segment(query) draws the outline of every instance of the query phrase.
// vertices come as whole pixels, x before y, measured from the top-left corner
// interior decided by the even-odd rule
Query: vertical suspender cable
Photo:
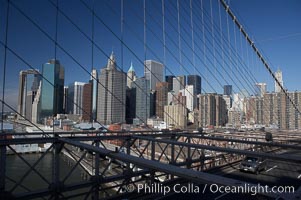
[[[151,69],[148,68],[149,71],[150,81],[147,81],[146,76],[145,77],[145,81],[147,90],[145,94],[146,98],[145,105],[145,111],[146,115],[144,116],[149,117],[147,116],[148,112],[147,112],[151,107],[150,103],[151,93],[151,80],[152,82],[151,75]],[[146,43],[146,0],[143,0],[143,21],[144,39],[143,41],[144,45],[144,72],[146,69],[146,48],[147,50]],[[148,106],[148,96],[150,97],[149,100],[149,109]]]
[[[183,75],[183,68],[182,70],[183,66],[182,61],[181,44],[181,34],[180,19],[180,9],[179,0],[177,0],[177,18],[178,34],[178,43],[179,53],[180,69],[181,75]]]
[[[4,111],[5,93],[6,74],[7,58],[7,48],[8,38],[9,20],[9,0],[7,0],[6,17],[6,21],[5,38],[4,56],[3,63],[3,75],[2,96],[2,102],[1,115],[2,115],[1,131],[3,131],[3,127]]]
[[[204,17],[204,13],[203,0],[201,0],[201,18],[202,28],[202,32],[203,48],[203,58],[204,56],[203,60],[205,61],[203,61],[205,66],[207,65],[206,56],[206,51],[205,36],[205,28]],[[208,77],[207,67],[205,67],[205,77]],[[204,83],[204,87],[205,89],[205,85]],[[209,79],[208,81],[210,81]]]
[[[162,27],[163,43],[163,61],[164,63],[163,62],[165,73],[166,76],[166,43],[165,28],[165,5],[164,0],[161,1],[162,7]]]
[[[193,15],[193,4],[192,0],[190,0],[190,16],[191,34],[192,52],[192,60],[194,71],[194,75],[196,75],[197,74],[196,69],[195,54],[194,37],[194,32]],[[195,76],[194,81],[193,96],[193,105],[192,110],[193,108],[193,114],[195,111],[196,107],[198,107],[197,102],[197,97],[198,93],[197,88],[197,79]],[[197,116],[199,115],[194,114],[193,119],[194,120],[194,124],[198,124],[196,126],[197,129],[199,125],[199,123],[198,125],[199,119],[195,119],[196,115]],[[199,84],[201,84],[200,82]]]
[[[220,37],[221,46],[222,54],[222,63],[224,69],[225,67],[225,59],[224,50],[224,46],[222,37],[223,35],[222,28],[222,24],[221,11],[220,4],[218,4],[219,6],[218,5],[219,15],[219,21]]]
[[[1,133],[3,130],[4,109],[5,93],[6,72],[7,60],[7,48],[8,38],[9,12],[9,0],[7,1],[6,16],[6,21],[5,40],[4,52],[3,71],[3,75],[2,102],[2,111],[1,115],[2,119],[1,128]],[[5,185],[6,180],[5,176],[6,172],[6,146],[1,146],[0,149],[0,192],[6,191],[5,190],[5,189],[6,183]],[[5,139],[6,137],[5,135],[4,137],[0,137],[1,138]]]
[[[57,47],[58,31],[58,14],[59,14],[58,10],[59,4],[59,0],[56,0],[56,9],[55,26],[55,38],[54,55],[54,66],[56,69],[57,57]],[[59,88],[57,88],[57,86],[54,81],[53,85],[54,83],[54,92],[57,93]],[[57,99],[55,101],[56,111],[57,113],[58,109],[58,103]],[[52,117],[53,123],[53,129],[52,129],[54,133],[54,112]],[[57,97],[57,96],[56,94],[56,99]]]
[[[97,79],[97,74],[95,78],[94,75],[93,71],[94,67],[94,44],[95,26],[95,1],[93,0],[92,3],[92,25],[91,42],[91,69],[92,91],[92,99],[91,103],[92,103],[91,113],[90,120],[92,120],[92,127],[96,118],[96,113],[95,114],[94,111],[94,104],[96,104],[96,106],[95,108],[97,108],[97,94],[96,96],[96,102],[94,102],[94,87],[96,87],[95,83],[95,79]],[[97,112],[97,110],[95,110],[95,112]],[[97,89],[96,92],[97,93]]]
[[[120,42],[121,50],[121,72],[124,73],[124,53],[123,49],[124,37],[124,19],[124,1],[122,0],[120,1],[121,5],[120,11],[121,15],[120,24],[121,38]],[[127,88],[123,86],[125,85],[126,80],[123,80],[125,78],[126,78],[122,73],[122,92],[121,102],[122,100],[126,105],[126,97],[124,100],[124,90],[123,88]],[[123,113],[127,112],[125,111],[127,110],[122,110]],[[121,107],[126,109],[126,106],[123,106]],[[125,115],[124,116],[125,118]]]
[[[214,63],[215,73],[217,73],[216,54],[215,41],[214,32],[213,23],[214,25],[213,10],[212,0],[210,0],[210,17],[211,21],[210,19],[211,25],[211,33],[212,39],[213,55]]]

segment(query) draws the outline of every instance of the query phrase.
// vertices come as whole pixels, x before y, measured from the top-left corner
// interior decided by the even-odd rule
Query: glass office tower
[[[60,64],[59,60],[50,59],[49,62],[44,64],[42,73],[43,77],[42,81],[41,98],[41,102],[39,118],[39,122],[43,122],[44,119],[50,117],[57,115],[55,114],[63,113],[63,109],[64,87],[64,67]]]

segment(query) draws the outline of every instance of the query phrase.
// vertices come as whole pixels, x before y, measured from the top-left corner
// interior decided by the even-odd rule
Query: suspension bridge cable
[[[5,33],[4,50],[3,68],[3,72],[2,95],[2,100],[1,117],[1,122],[2,120],[1,127],[1,131],[3,131],[3,126],[4,126],[3,122],[4,116],[4,109],[5,91],[6,76],[7,58],[7,50],[8,38],[9,20],[9,11],[10,9],[9,4],[9,0],[7,2],[6,12],[6,16]]]
[[[101,19],[100,17],[99,19],[101,22],[102,23],[106,26],[117,39],[120,40],[120,38],[105,24]],[[131,53],[133,53],[133,54],[140,62],[144,64],[144,62],[139,59],[137,55],[125,44],[124,44]],[[146,47],[152,54],[156,55],[148,46],[146,43]],[[156,79],[160,81],[156,75],[152,73]],[[136,34],[135,31],[132,31],[132,33]],[[135,35],[135,37],[139,38],[139,36]],[[158,58],[159,62],[161,60],[157,57],[155,58]],[[111,8],[111,9],[113,12],[115,11]],[[127,25],[126,21],[125,24],[126,25]],[[169,71],[171,72],[170,68]],[[142,41],[141,38],[140,41]],[[89,7],[88,8],[89,10]],[[147,14],[147,11],[146,12]]]
[[[228,48],[229,50],[230,55],[229,58],[232,64],[231,65],[231,69],[233,69],[232,66],[235,65],[232,60],[231,51],[234,51],[233,56],[234,54],[237,58],[236,61],[236,65],[238,64],[237,61],[239,60],[241,65],[245,71],[249,74],[248,69],[247,71],[246,65],[243,61],[238,55],[237,50],[234,49],[232,45],[231,45],[230,44],[229,40],[230,40],[230,35],[229,33],[228,37],[229,35],[228,40],[229,38],[228,42],[225,43],[229,45],[230,45]],[[247,80],[249,87],[256,92],[254,88],[252,83],[250,83],[249,78],[253,78],[254,80],[254,76],[252,75],[248,76],[247,77],[245,73],[241,71],[241,67],[237,67],[235,68],[239,69],[241,75],[242,75],[244,79],[242,80],[246,81]],[[224,40],[226,40],[222,34],[221,39],[221,43]],[[231,30],[229,28],[229,23],[227,23],[227,30]],[[218,32],[221,32],[221,29],[216,28]],[[231,70],[234,75],[238,78],[233,71],[234,70]],[[254,84],[255,83],[258,82],[255,78]],[[204,11],[206,15],[206,11],[204,9]],[[207,14],[208,17],[209,19],[209,14]],[[230,74],[229,76],[231,77]],[[223,48],[222,49],[223,51]]]
[[[60,13],[72,24],[89,40],[91,41],[91,40],[88,35],[85,34],[72,20],[59,9]],[[102,19],[97,15],[95,14],[96,19],[97,19],[114,35],[120,42],[120,38],[112,31],[108,25],[104,23]],[[123,44],[131,53],[133,53],[138,60],[142,63],[144,63],[144,62],[140,60],[136,54],[128,47],[124,41]],[[104,55],[110,59],[110,57],[95,43],[94,42],[95,47],[103,53]],[[91,12],[91,8],[84,2],[82,2],[90,12]],[[86,71],[80,63],[79,63],[73,58],[74,61],[78,63],[80,67],[84,69]],[[148,124],[138,116],[136,117],[140,119],[140,120],[146,124]],[[157,76],[153,73],[151,72],[152,75],[159,80]],[[145,92],[142,88],[138,87],[139,88],[145,93]],[[117,65],[117,68],[121,69],[119,65]],[[68,56],[68,52],[64,52],[67,54]],[[62,48],[61,46],[58,47]],[[98,83],[100,84],[99,80]],[[126,22],[123,23],[126,24]],[[146,67],[147,69],[149,68],[147,67]],[[108,90],[107,87],[106,90]],[[118,100],[119,102],[121,101],[119,100]],[[138,86],[136,83],[135,84]],[[104,87],[102,84],[101,85]],[[109,93],[111,93],[110,91]]]
[[[245,36],[247,41],[256,53],[259,58],[264,65],[267,70],[276,82],[281,89],[282,91],[288,99],[289,101],[294,107],[298,113],[299,114],[301,114],[301,113],[297,106],[296,105],[289,96],[287,92],[284,88],[280,83],[278,79],[276,78],[269,65],[263,57],[254,43],[245,31],[241,24],[240,24],[231,10],[224,0],[220,0],[220,1],[225,9],[226,11],[235,22],[235,23],[240,29],[241,33]]]
[[[42,33],[50,40],[54,43],[55,43],[55,40],[46,32],[35,22],[27,15],[18,7],[13,3],[10,0],[10,3],[15,9],[19,11],[21,15],[22,15],[30,22]],[[58,47],[76,63],[85,71],[89,74],[89,73],[74,57],[69,53],[57,42],[57,47]],[[31,68],[34,70],[34,68],[14,51],[14,50],[11,49],[10,51]],[[54,84],[52,83],[41,74],[39,73],[41,77],[54,87]],[[74,102],[72,103],[74,104],[82,110],[83,110],[81,107]],[[101,126],[105,128],[102,124],[98,122]],[[56,6],[55,4],[52,5]],[[52,1],[51,3],[53,3]],[[59,11],[59,8],[58,9]]]
[[[251,86],[252,89],[254,89],[254,87]],[[227,71],[225,71],[227,73]],[[241,82],[241,81],[240,81]],[[242,83],[241,84],[242,84]]]

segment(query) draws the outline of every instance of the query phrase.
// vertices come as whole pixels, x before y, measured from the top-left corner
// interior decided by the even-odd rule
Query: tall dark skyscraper
[[[41,99],[39,113],[39,121],[42,121],[44,118],[53,116],[60,113],[63,113],[63,109],[64,89],[64,67],[60,64],[59,60],[52,59],[48,61],[50,62],[44,64],[43,66],[43,70],[42,74],[44,78],[42,80]]]
[[[168,82],[160,82],[156,84],[156,114],[159,118],[163,119],[164,117],[164,106],[168,105],[167,104],[168,92]]]
[[[92,113],[92,96],[93,98],[92,92],[93,86],[93,82],[91,79],[91,81],[83,86],[83,100],[82,107],[83,111],[82,112],[82,116],[83,120],[88,121],[92,121],[93,118]]]
[[[128,124],[132,124],[134,119],[136,115],[136,87],[132,88],[132,84],[131,82],[131,86],[127,88],[126,93],[126,123]]]
[[[224,95],[232,95],[232,85],[224,85]]]
[[[168,84],[168,92],[172,91],[173,89],[173,78],[176,76],[170,75],[166,76],[165,77],[165,82],[169,83]]]
[[[187,78],[187,85],[193,85],[194,87],[194,95],[201,94],[201,77],[198,75],[188,75]]]

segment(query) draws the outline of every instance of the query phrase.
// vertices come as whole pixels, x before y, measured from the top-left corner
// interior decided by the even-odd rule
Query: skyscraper
[[[176,96],[173,96],[172,104],[164,106],[164,120],[168,126],[173,126],[177,128],[184,129],[187,127],[187,114],[188,114],[186,106],[186,97],[180,93]]]
[[[96,120],[97,116],[97,106],[98,90],[98,74],[96,69],[92,69],[90,80],[92,83],[92,120]]]
[[[206,93],[208,94],[199,95],[199,120],[200,126],[204,127],[213,126],[224,126],[226,122],[226,113],[227,115],[226,108],[226,103],[222,96],[218,94],[214,93]]]
[[[127,73],[127,87],[131,88],[132,82],[134,82],[136,79],[136,74],[134,68],[132,64],[132,63],[131,61],[131,65]]]
[[[168,84],[168,92],[172,91],[173,89],[173,78],[176,76],[170,75],[166,76],[165,77],[165,82],[169,83]]]
[[[59,60],[52,59],[47,63],[43,64],[43,70],[42,74],[44,78],[42,79],[41,92],[41,97],[40,101],[41,105],[39,113],[39,121],[41,121],[45,118],[47,117],[51,117],[59,113],[63,113],[63,107],[64,85],[64,67],[60,64]]]
[[[63,107],[63,113],[66,114],[67,113],[68,103],[68,88],[69,90],[68,86],[64,86],[64,92]]]
[[[126,95],[126,75],[123,71],[118,71],[116,67],[116,62],[114,54],[112,53],[105,68],[101,69],[101,72],[99,76],[98,94],[97,115],[97,119],[100,123],[104,124],[121,123],[125,122]]]
[[[84,84],[83,88],[82,109],[83,107],[82,115],[82,119],[86,121],[90,121],[93,120],[92,109],[92,89],[93,81],[88,82],[90,83]]]
[[[128,124],[132,124],[134,119],[136,115],[136,88],[127,88],[126,91],[126,123]]]
[[[186,97],[186,106],[189,111],[193,111],[197,106],[197,95],[195,93],[194,85],[187,85],[186,84],[185,89],[180,90],[180,93],[182,93],[182,95]]]
[[[135,102],[136,106],[135,111],[136,111],[135,116],[139,121],[140,125],[141,123],[145,123],[146,124],[148,116],[149,118],[150,116],[150,91],[148,90],[150,82],[148,79],[147,81],[145,77],[140,77],[142,78],[138,78],[135,82],[132,83],[132,88],[135,88],[135,95],[136,93]]]
[[[39,119],[40,109],[41,106],[40,101],[41,91],[42,81],[40,81],[39,84],[37,92],[34,98],[34,100],[32,106],[32,122],[34,123],[38,123]]]
[[[279,68],[275,73],[275,75],[274,73],[275,77],[278,81],[283,88],[283,85],[282,72]],[[275,91],[276,93],[281,92],[281,88],[277,82],[276,80],[275,83]]]
[[[266,90],[266,83],[256,83],[255,88],[257,97],[258,96],[263,97],[266,92],[267,88]]]
[[[75,82],[71,84],[70,84],[68,88],[68,89],[67,112],[69,114],[75,114],[80,115],[84,112],[82,111],[83,107],[83,90],[85,83],[79,82]]]
[[[24,70],[20,71],[19,76],[19,86],[18,107],[18,113],[19,113],[24,117],[29,120],[31,120],[32,114],[32,105],[39,86],[40,80],[41,82],[41,77],[38,70],[34,70],[30,69],[28,70]],[[19,117],[23,118],[20,116],[19,116]]]
[[[184,76],[178,76],[173,78],[173,90],[177,96],[177,94],[178,94],[180,90],[184,89],[186,85],[186,76],[182,75]]]
[[[192,95],[196,95],[201,94],[201,77],[198,75],[188,75],[187,78],[187,85],[193,85],[194,87],[193,86],[194,90],[194,94]]]
[[[156,83],[156,114],[159,118],[163,119],[164,115],[164,106],[167,105],[168,89],[169,83],[167,82]]]
[[[163,78],[164,68],[163,64],[160,63],[152,60],[147,60],[143,63],[145,64],[144,71],[145,78],[150,81],[150,90],[155,90],[157,81],[158,82],[163,82]]]
[[[224,85],[224,95],[228,95],[231,96],[232,94],[232,85]]]

